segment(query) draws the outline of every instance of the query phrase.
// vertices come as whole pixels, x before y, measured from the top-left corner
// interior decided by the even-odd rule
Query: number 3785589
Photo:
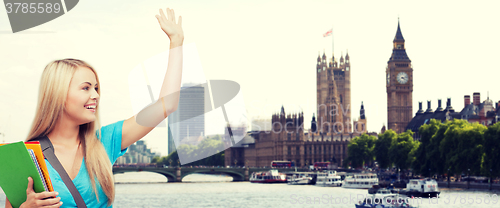
[[[51,4],[53,3],[6,3],[5,5],[7,13],[33,13],[31,14],[38,13],[60,13],[61,11],[61,4],[57,3]]]

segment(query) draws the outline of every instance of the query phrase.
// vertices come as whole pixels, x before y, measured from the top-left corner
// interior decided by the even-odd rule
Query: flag
[[[323,33],[323,37],[327,37],[333,34],[332,33],[333,28],[331,29],[324,34]]]

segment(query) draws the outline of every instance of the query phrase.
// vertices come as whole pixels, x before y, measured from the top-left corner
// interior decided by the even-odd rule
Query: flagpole
[[[334,38],[333,28],[333,24],[332,26],[332,57],[334,57],[334,39],[333,36]],[[332,64],[333,63],[336,61],[332,60]]]

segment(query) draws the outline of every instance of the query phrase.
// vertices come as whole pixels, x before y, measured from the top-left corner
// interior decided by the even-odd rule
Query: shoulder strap
[[[54,153],[54,149],[52,144],[47,136],[42,136],[44,137],[40,137],[30,140],[33,141],[39,141],[42,150],[45,158],[49,161],[52,166],[59,174],[61,178],[69,190],[74,199],[76,203],[78,208],[87,208],[87,207],[82,197],[67,173],[57,158]]]

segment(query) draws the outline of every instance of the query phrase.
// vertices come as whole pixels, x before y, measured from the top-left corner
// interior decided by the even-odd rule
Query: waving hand
[[[171,48],[182,45],[182,43],[184,39],[184,34],[182,28],[182,18],[183,17],[179,16],[178,23],[176,23],[174,10],[172,9],[167,8],[166,10],[167,14],[166,16],[162,9],[159,10],[160,14],[155,16],[157,18],[161,28],[167,35],[170,38],[171,44]],[[173,47],[172,45],[173,43],[174,45]]]

